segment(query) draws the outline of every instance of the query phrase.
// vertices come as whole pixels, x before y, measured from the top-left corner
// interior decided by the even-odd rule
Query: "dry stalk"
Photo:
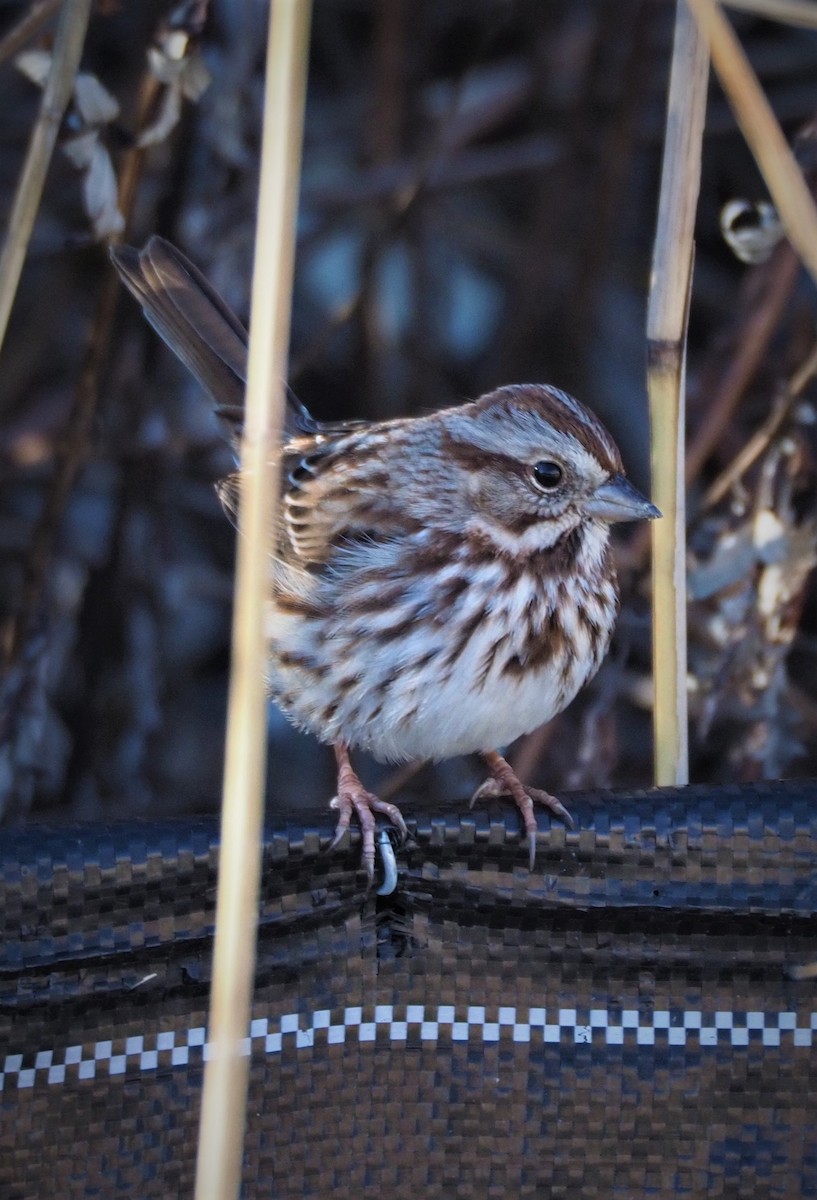
[[[711,355],[709,367],[705,365],[697,380],[698,395],[707,395],[708,405],[687,445],[685,475],[688,488],[697,481],[705,464],[719,443],[749,384],[759,369],[794,289],[799,273],[799,259],[785,240],[776,249],[768,262],[752,268],[744,279],[736,304],[737,321],[730,336],[729,351],[718,356],[717,361]],[[646,562],[653,529],[644,524],[635,531],[627,547],[627,558],[631,568],[636,569]]]
[[[703,34],[708,39],[714,67],[743,134],[754,156],[784,226],[788,238],[812,277],[817,283],[817,210],[803,174],[738,40],[716,0],[687,0]]]
[[[249,1066],[246,1045],[252,1000],[266,757],[266,697],[263,668],[266,656],[264,620],[277,483],[276,449],[282,424],[289,338],[297,206],[311,8],[308,0],[275,0],[269,28],[260,186],[252,296],[247,403],[240,462],[245,483],[240,503],[237,569],[213,971],[209,1027],[209,1054],[205,1072],[198,1149],[195,1200],[228,1200],[239,1195]]]
[[[667,128],[647,324],[653,496],[664,517],[653,526],[653,620],[655,776],[658,785],[684,784],[688,780],[686,628],[684,450],[685,402],[685,340],[693,260],[694,223],[700,182],[701,150],[707,91],[708,55],[685,0],[678,0],[668,105]]]
[[[708,405],[687,448],[686,471],[687,485],[694,483],[722,438],[750,383],[759,370],[795,287],[799,273],[799,260],[786,241],[777,247],[770,261],[752,269],[758,274],[747,275],[746,282],[737,303],[740,320],[735,337],[735,351],[724,364],[719,363],[714,380],[705,372],[698,378],[698,393],[707,396]]]
[[[99,378],[108,353],[121,288],[116,273],[109,269],[104,280],[96,307],[87,350],[84,357],[70,415],[57,452],[55,470],[39,517],[33,532],[24,570],[22,605],[6,648],[8,660],[14,660],[21,654],[29,632],[28,624],[37,625],[54,547],[68,498],[87,454],[99,398]],[[145,152],[135,142],[123,156],[118,181],[119,207],[125,220],[126,230],[130,223]],[[137,130],[148,120],[160,84],[149,71],[143,78],[137,108]]]
[[[755,14],[759,16],[805,28],[817,29],[817,8],[813,0],[727,0],[728,7]]]
[[[30,39],[34,37],[56,12],[60,8],[61,0],[35,0],[27,11],[20,19],[0,40],[0,64],[17,54]]]
[[[0,349],[3,343],[51,157],[55,146],[61,122],[70,99],[84,44],[92,0],[64,0],[57,28],[49,73],[12,205],[7,236],[0,258]]]
[[[817,347],[814,347],[803,364],[797,369],[788,382],[783,396],[763,424],[752,436],[735,458],[710,486],[701,503],[701,509],[705,510],[719,503],[730,490],[766,451],[788,418],[805,388],[814,378],[817,373]]]

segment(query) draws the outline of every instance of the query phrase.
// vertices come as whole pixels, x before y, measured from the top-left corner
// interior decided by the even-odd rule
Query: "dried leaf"
[[[721,211],[720,224],[722,235],[738,259],[746,264],[755,265],[767,261],[775,247],[785,234],[776,207],[765,201],[751,202],[743,199],[729,201]]]
[[[137,143],[140,148],[159,144],[167,138],[177,124],[181,114],[181,107],[182,93],[179,85],[166,88],[156,120],[142,131]]]
[[[756,548],[758,560],[767,563],[781,562],[786,558],[789,539],[789,534],[780,517],[770,509],[760,509],[755,515],[752,525],[752,537],[753,543]]]
[[[162,39],[161,50],[171,61],[181,62],[186,55],[190,44],[190,38],[186,30],[178,28],[168,31]]]
[[[785,433],[770,445],[759,465],[757,489],[753,507],[738,519],[732,509],[708,521],[708,533],[715,538],[706,561],[696,565],[690,573],[693,604],[690,610],[691,628],[698,633],[695,661],[701,699],[699,712],[701,737],[717,722],[725,742],[731,774],[746,780],[780,775],[803,751],[799,717],[791,702],[787,660],[797,630],[809,575],[817,560],[817,516],[801,514],[791,498],[812,480],[799,440]]]
[[[73,89],[73,98],[76,109],[84,125],[101,125],[109,123],[118,117],[120,109],[116,99],[92,73],[80,72],[75,79]],[[51,66],[51,53],[41,50],[30,50],[21,53],[14,60],[18,70],[31,81],[41,88],[45,86]]]
[[[159,82],[169,85],[176,84],[183,70],[184,62],[169,56],[160,47],[150,46],[147,53],[149,68],[151,72]]]
[[[171,88],[179,88],[186,99],[197,101],[210,84],[211,76],[198,49],[191,49],[187,55],[178,55],[183,39],[186,50],[190,47],[189,39],[180,31],[176,31],[165,38],[161,47],[151,46],[148,50],[148,61],[151,72],[160,82]]]
[[[14,61],[18,70],[32,82],[43,88],[50,72],[51,61],[51,53],[41,50],[28,50],[17,55]]]
[[[101,125],[109,123],[117,118],[120,111],[118,102],[93,74],[79,72],[74,83],[74,100],[85,125]]]
[[[195,50],[187,59],[186,68],[182,75],[181,82],[184,97],[194,102],[198,100],[210,85],[211,75],[199,51]]]
[[[755,563],[756,553],[750,529],[744,526],[737,530],[725,532],[719,540],[711,557],[705,561],[692,564],[688,573],[688,583],[690,598],[694,600],[704,600],[730,587],[739,580],[747,578]]]
[[[92,130],[80,134],[66,141],[62,147],[62,151],[75,167],[82,169],[86,169],[90,166],[96,146],[100,138],[96,130]]]
[[[122,231],[125,224],[124,219],[118,207],[118,196],[116,176],[110,156],[106,148],[97,140],[83,183],[83,193],[86,210],[93,224],[97,237],[103,240]]]

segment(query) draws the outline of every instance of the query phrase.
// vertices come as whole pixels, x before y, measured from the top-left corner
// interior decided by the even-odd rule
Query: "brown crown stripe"
[[[560,430],[572,436],[590,453],[596,457],[602,467],[613,475],[622,471],[622,463],[618,449],[608,431],[596,417],[571,397],[572,401],[580,408],[586,420],[576,415],[570,406],[563,401],[555,389],[539,386],[511,385],[479,398],[474,404],[481,414],[487,409],[495,413],[498,418],[514,411],[531,411],[544,418]]]

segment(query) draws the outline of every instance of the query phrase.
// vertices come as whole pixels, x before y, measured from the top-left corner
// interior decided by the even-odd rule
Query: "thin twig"
[[[685,0],[678,0],[668,105],[667,128],[647,325],[648,343],[648,385],[651,420],[651,448],[654,497],[664,516],[653,529],[653,635],[655,775],[657,785],[684,784],[688,779],[688,752],[686,675],[685,497],[683,463],[685,423],[685,342],[693,260],[694,225],[700,181],[701,152],[708,82],[708,55]]]
[[[17,54],[39,31],[50,19],[60,7],[62,0],[34,0],[29,9],[11,29],[0,40],[0,64]]]
[[[93,424],[99,401],[99,378],[107,357],[121,288],[116,273],[110,268],[103,282],[69,418],[57,452],[54,474],[32,537],[25,564],[21,606],[7,650],[9,662],[18,657],[32,626],[37,626],[48,571],[66,503],[89,449]],[[123,157],[118,182],[118,203],[127,229],[130,223],[145,152],[134,142]],[[137,107],[137,128],[141,129],[150,116],[157,90],[162,86],[151,73],[144,75]]]
[[[817,8],[813,0],[726,0],[728,7],[752,13],[773,20],[805,28],[817,29]]]
[[[415,160],[405,159],[363,168],[328,184],[318,180],[305,185],[304,195],[311,207],[329,211],[368,204],[386,204],[400,213],[408,198],[414,197],[420,184],[425,195],[501,178],[514,174],[542,172],[558,163],[562,155],[555,138],[549,135],[525,135],[494,146],[480,146],[459,150],[446,148],[445,155],[437,148],[420,178]]]
[[[63,8],[59,19],[49,72],[12,206],[7,236],[0,258],[0,349],[4,341],[8,323],[40,201],[47,171],[64,114],[71,97],[84,43],[91,7],[91,0],[64,0]]]
[[[289,340],[297,207],[310,22],[310,0],[275,0],[269,28],[260,186],[253,281],[246,413],[240,459],[245,483],[241,498],[226,753],[208,1059],[205,1074],[198,1147],[195,1200],[228,1200],[239,1195],[249,1066],[245,1048],[252,1002],[266,755],[265,614],[277,480],[276,448],[282,423]]]
[[[730,464],[713,483],[702,500],[701,508],[705,509],[716,505],[763,454],[784,424],[804,389],[817,373],[817,347],[816,345],[788,382],[783,398]]]
[[[768,263],[755,267],[753,275],[747,277],[747,288],[751,287],[752,299],[742,317],[737,348],[724,367],[721,361],[714,384],[706,385],[701,377],[698,381],[698,392],[707,396],[708,403],[687,449],[686,476],[688,486],[697,479],[704,465],[719,443],[749,384],[758,371],[792,294],[799,272],[799,261],[788,243],[781,243]]]

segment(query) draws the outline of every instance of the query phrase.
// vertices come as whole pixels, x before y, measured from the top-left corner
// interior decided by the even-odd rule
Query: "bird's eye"
[[[560,483],[563,476],[563,472],[561,467],[558,463],[551,461],[542,461],[535,464],[532,469],[533,477],[537,485],[542,488],[547,490],[551,490],[557,487]]]

